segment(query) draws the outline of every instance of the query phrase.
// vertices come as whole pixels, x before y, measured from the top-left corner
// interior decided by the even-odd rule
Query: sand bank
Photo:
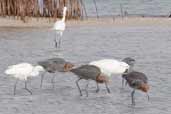
[[[101,19],[92,18],[85,20],[68,20],[67,22],[67,26],[80,26],[91,25],[96,26],[100,25],[107,26],[171,26],[171,18],[161,17],[130,17],[122,18],[118,17],[114,19],[112,18],[99,18]],[[1,16],[0,21],[0,26],[1,28],[6,27],[38,27],[43,28],[41,27],[47,28],[52,27],[55,21],[54,19],[50,19],[41,18],[37,19],[33,18],[29,18],[25,24],[23,21],[10,18],[2,18]]]

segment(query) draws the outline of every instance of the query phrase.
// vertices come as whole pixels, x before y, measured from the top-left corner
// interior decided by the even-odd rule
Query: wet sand
[[[147,24],[131,21],[133,22],[130,24],[124,24],[120,21],[122,24],[116,24],[113,20],[103,23],[95,21],[96,25],[93,20],[92,23],[82,22],[76,24],[72,23],[68,23],[68,27],[64,33],[62,45],[62,49],[60,52],[55,50],[53,42],[54,35],[53,31],[49,31],[49,27],[54,24],[52,23],[38,27],[34,24],[28,28],[24,25],[18,26],[20,25],[15,26],[9,25],[0,29],[0,73],[1,71],[0,80],[0,113],[5,114],[48,114],[92,114],[96,113],[101,114],[155,114],[170,114],[171,110],[171,89],[171,76],[170,78],[171,70],[171,33],[170,20],[167,18],[158,19],[144,22]],[[136,70],[144,72],[148,76],[151,87],[149,94],[150,96],[150,101],[148,102],[145,94],[141,92],[137,91],[135,95],[136,99],[136,106],[132,108],[130,94],[131,90],[129,87],[121,88],[121,77],[116,75],[113,76],[110,84],[111,94],[108,95],[104,85],[100,85],[101,89],[99,93],[95,93],[96,86],[93,80],[90,84],[89,89],[89,97],[80,97],[75,82],[78,78],[71,73],[56,73],[55,84],[55,88],[53,91],[51,84],[51,80],[52,74],[47,74],[44,82],[43,89],[39,89],[40,83],[40,77],[32,78],[29,87],[33,91],[33,95],[29,95],[23,88],[24,86],[23,82],[20,82],[17,89],[17,95],[13,97],[13,84],[15,83],[15,79],[5,75],[4,72],[8,65],[16,64],[20,62],[29,62],[34,64],[38,61],[57,56],[62,57],[77,64],[85,64],[90,61],[105,58],[109,58],[122,59],[129,56],[135,58],[137,62],[135,68]],[[81,86],[83,89],[86,83],[82,80]]]

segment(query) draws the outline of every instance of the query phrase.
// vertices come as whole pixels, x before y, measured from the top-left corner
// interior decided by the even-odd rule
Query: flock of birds
[[[78,79],[76,82],[75,82],[80,94],[81,97],[82,95],[82,90],[79,85],[79,81],[83,79],[88,81],[87,82],[85,89],[86,95],[88,98],[88,89],[89,81],[93,79],[96,83],[97,87],[96,92],[99,92],[99,83],[104,83],[106,87],[108,93],[111,93],[110,88],[109,90],[108,84],[110,80],[112,75],[115,74],[122,75],[122,88],[124,85],[124,79],[125,81],[125,85],[128,84],[133,90],[131,93],[132,100],[132,104],[135,105],[134,95],[135,91],[136,90],[140,90],[148,94],[149,87],[148,80],[148,79],[144,73],[133,70],[134,64],[135,64],[135,60],[129,57],[127,57],[121,61],[114,59],[104,59],[90,62],[86,64],[78,66],[73,64],[74,63],[69,62],[62,58],[53,58],[42,61],[37,62],[38,65],[35,66],[29,63],[20,63],[16,65],[9,66],[5,71],[5,74],[12,76],[16,78],[16,82],[14,85],[14,95],[16,94],[16,90],[17,82],[22,79],[25,83],[25,90],[26,90],[31,94],[33,93],[27,87],[27,81],[29,77],[33,77],[41,75],[40,87],[42,87],[44,77],[47,72],[49,73],[64,72],[71,72],[76,75],[77,75]],[[51,82],[54,89],[54,81],[55,75],[51,78]],[[149,100],[149,95],[148,98]]]
[[[110,88],[109,90],[108,84],[110,81],[111,77],[113,74],[117,74],[122,76],[122,87],[127,85],[128,84],[133,89],[132,93],[131,91],[132,105],[135,105],[135,101],[134,96],[135,90],[141,90],[141,91],[146,93],[149,99],[148,93],[149,89],[148,79],[144,73],[136,71],[133,69],[135,62],[136,61],[132,58],[128,57],[120,61],[121,60],[111,59],[104,59],[93,61],[83,65],[76,65],[71,62],[64,60],[66,59],[60,58],[53,58],[42,61],[37,62],[37,65],[33,65],[29,63],[21,63],[14,65],[10,66],[5,70],[5,74],[12,76],[16,78],[16,81],[14,85],[14,96],[16,93],[16,89],[18,81],[21,80],[25,82],[25,90],[32,94],[32,91],[28,89],[27,84],[28,78],[37,76],[41,75],[40,88],[43,86],[43,80],[46,73],[67,72],[71,72],[76,75],[77,75],[78,79],[75,82],[81,97],[83,94],[79,84],[79,81],[83,79],[87,81],[85,88],[86,95],[88,98],[88,89],[89,81],[93,79],[96,83],[97,87],[96,92],[98,93],[100,89],[99,87],[99,83],[105,84],[106,89],[108,93],[111,93]],[[54,26],[54,28],[56,31],[56,35],[57,35],[60,34],[59,40],[57,36],[56,36],[55,41],[55,46],[56,48],[60,48],[62,34],[65,29],[65,20],[66,12],[67,8],[65,6],[63,12],[63,17],[61,21],[57,21]],[[51,82],[54,89],[54,81],[55,75],[51,78]]]

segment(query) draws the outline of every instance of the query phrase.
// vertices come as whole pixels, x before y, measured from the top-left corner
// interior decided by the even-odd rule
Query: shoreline
[[[119,17],[114,17],[116,18],[108,17],[106,17],[100,18],[99,19],[95,18],[90,18],[83,20],[67,20],[66,22],[68,27],[75,26],[101,26],[99,25],[106,26],[169,26],[167,27],[171,26],[171,18],[165,17],[123,17],[125,18]],[[4,17],[0,17],[0,26],[1,30],[3,28],[51,28],[55,22],[54,19],[44,18],[28,18],[26,23],[20,20],[14,19],[8,17],[2,18]]]

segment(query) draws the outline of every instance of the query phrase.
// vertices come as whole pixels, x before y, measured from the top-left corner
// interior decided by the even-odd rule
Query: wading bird
[[[128,72],[126,73],[133,71],[133,68],[136,61],[134,61],[136,60],[130,57],[127,57],[123,59],[124,60],[121,60],[129,65],[129,69],[128,69],[124,72]],[[124,78],[122,76],[122,88],[124,85]],[[127,81],[125,84],[126,86]]]
[[[63,10],[63,15],[62,20],[58,21],[56,21],[53,27],[53,30],[55,30],[55,37],[54,42],[55,40],[55,46],[56,48],[60,48],[62,37],[63,33],[65,29],[65,25],[66,27],[65,22],[66,15],[67,7],[64,7]]]
[[[128,70],[132,69],[133,66],[135,62],[135,60],[131,58],[126,57],[128,58],[126,58],[121,61],[120,61],[113,59],[104,59],[90,62],[89,64],[92,65],[99,67],[102,73],[107,76],[110,77],[113,75],[111,74],[122,74],[126,72]],[[124,82],[124,81],[122,78],[122,86]]]
[[[148,100],[149,100],[149,96],[147,92],[148,92],[149,88],[148,79],[144,73],[135,71],[132,71],[130,72],[126,74],[127,73],[123,74],[123,75],[122,77],[126,80],[130,87],[134,89],[133,90],[131,93],[132,101],[132,105],[136,105],[135,104],[134,94],[136,89],[139,90],[143,91],[143,92],[147,93]]]
[[[46,72],[45,72],[41,75],[41,82],[40,87],[42,88],[44,76],[47,71],[49,73],[62,72],[66,72],[70,70],[74,65],[71,63],[66,61],[62,58],[50,58],[52,59],[48,59],[43,61],[38,62],[38,64],[44,68]],[[51,82],[54,89],[54,82],[55,76],[54,74],[51,80]]]
[[[19,64],[13,65],[8,67],[6,71],[5,69],[5,74],[9,75],[16,78],[17,79],[14,86],[14,96],[16,93],[16,87],[19,79],[20,80],[24,80],[25,82],[25,88],[23,89],[27,90],[31,95],[32,93],[27,87],[27,81],[28,77],[33,77],[38,76],[41,71],[43,72],[44,70],[45,69],[41,66],[34,66],[28,63],[21,63]]]
[[[108,84],[109,80],[108,77],[107,77],[101,73],[100,69],[98,67],[91,65],[82,65],[82,66],[75,68],[71,70],[70,71],[77,75],[79,79],[76,81],[76,84],[80,93],[80,96],[82,96],[82,92],[81,90],[78,82],[83,79],[87,80],[86,88],[85,89],[87,97],[88,97],[88,88],[89,80],[93,80],[97,82],[95,83],[105,83],[107,91],[109,92],[107,93],[110,93],[110,89],[108,88]]]

